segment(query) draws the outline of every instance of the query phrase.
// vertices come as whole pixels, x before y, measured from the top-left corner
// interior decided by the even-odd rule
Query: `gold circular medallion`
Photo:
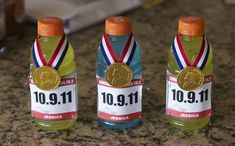
[[[177,78],[177,82],[180,88],[187,91],[194,90],[200,87],[204,82],[204,75],[203,73],[199,68],[195,67],[188,67],[184,68],[178,75]]]
[[[55,89],[60,85],[60,81],[61,81],[60,75],[58,71],[51,67],[45,66],[38,68],[34,71],[32,77],[33,75],[33,80],[35,85],[39,88],[43,90],[50,90]]]
[[[132,81],[133,75],[132,71],[129,67],[129,66],[123,63],[115,63],[113,64],[112,64],[106,69],[105,74],[105,78],[106,80],[111,86],[116,87],[122,87],[126,86]]]

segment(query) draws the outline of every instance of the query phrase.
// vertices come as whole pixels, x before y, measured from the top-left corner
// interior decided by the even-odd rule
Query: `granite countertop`
[[[7,146],[69,146],[129,146],[155,146],[159,145],[168,146],[235,146],[235,63],[234,59],[235,55],[235,6],[226,5],[223,0],[169,0],[164,3],[147,9],[141,8],[124,14],[133,20],[134,28],[134,34],[142,48],[143,70],[143,77],[145,80],[145,86],[143,92],[143,124],[136,128],[117,132],[103,127],[98,122],[96,116],[96,84],[95,73],[96,51],[105,25],[102,23],[71,35],[69,37],[70,42],[74,46],[76,55],[77,71],[79,77],[78,81],[79,103],[79,116],[76,126],[71,129],[57,132],[45,132],[35,127],[31,119],[30,110],[30,101],[27,77],[29,69],[29,51],[36,35],[36,28],[28,24],[23,38],[13,41],[7,43],[8,52],[0,61],[0,145]],[[165,106],[165,80],[167,53],[177,29],[177,18],[182,15],[196,15],[203,16],[206,21],[206,28],[207,36],[213,47],[214,51],[214,71],[215,79],[213,91],[213,115],[210,124],[205,128],[193,131],[185,131],[173,128],[168,124],[164,118]]]

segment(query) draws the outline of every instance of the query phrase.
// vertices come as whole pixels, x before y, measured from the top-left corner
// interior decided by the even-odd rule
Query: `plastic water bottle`
[[[126,17],[120,16],[114,16],[106,19],[105,30],[103,37],[97,52],[97,62],[96,66],[97,72],[97,83],[98,105],[97,112],[100,123],[110,128],[115,129],[123,129],[130,128],[136,126],[140,123],[142,114],[142,84],[143,86],[142,76],[141,51],[139,46],[134,38],[132,31],[132,25],[130,19]]]
[[[54,130],[66,129],[70,127],[75,124],[77,117],[77,84],[76,65],[75,65],[73,48],[68,41],[64,33],[63,24],[62,20],[58,18],[54,17],[46,17],[38,20],[38,36],[35,41],[32,47],[30,57],[31,64],[30,65],[30,74],[29,78],[31,98],[31,111],[33,119],[38,126],[42,129],[55,131]]]
[[[211,113],[211,97],[213,74],[213,62],[212,49],[205,35],[204,26],[204,19],[197,17],[186,16],[188,17],[182,17],[179,19],[178,32],[168,53],[167,81],[166,98],[166,112],[169,123],[175,127],[185,129],[198,129],[203,127],[207,125],[210,119]]]

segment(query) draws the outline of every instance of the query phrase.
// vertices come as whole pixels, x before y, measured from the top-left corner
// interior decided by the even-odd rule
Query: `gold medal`
[[[60,81],[61,81],[60,75],[58,71],[51,67],[45,66],[38,68],[34,71],[32,77],[33,75],[33,80],[35,85],[39,88],[43,90],[51,90],[55,89],[60,85]]]
[[[106,80],[111,86],[116,87],[122,87],[126,86],[132,81],[133,75],[132,71],[126,64],[122,63],[115,63],[113,64],[112,64],[106,69],[105,74],[105,78]]]
[[[180,88],[184,90],[189,91],[194,90],[200,87],[204,82],[204,75],[203,73],[199,68],[195,67],[188,67],[184,68],[178,75],[177,78],[177,82]]]

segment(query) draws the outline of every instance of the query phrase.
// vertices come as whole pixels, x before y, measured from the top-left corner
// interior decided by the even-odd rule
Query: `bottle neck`
[[[179,35],[180,39],[184,50],[191,64],[193,63],[199,52],[201,48],[203,37],[204,36],[191,36],[180,34]]]
[[[57,36],[43,36],[39,35],[39,38],[40,42],[44,43],[48,43],[53,42],[57,40],[57,41],[61,39],[59,38],[63,37],[59,35]]]
[[[131,34],[127,34],[127,35],[120,36],[108,35],[107,36],[112,48],[115,53],[117,57],[121,57],[120,56],[123,50],[124,49],[130,35]]]
[[[180,39],[183,47],[186,52],[187,55],[190,52],[188,51],[196,53],[197,55],[197,53],[200,49],[202,44],[203,36],[191,36],[180,34],[179,35]]]
[[[121,36],[109,35],[107,33],[107,36],[110,42],[117,42],[126,41],[128,39],[130,34],[125,35]]]
[[[180,38],[182,42],[197,42],[202,40],[203,36],[192,36],[184,35],[179,33]]]
[[[56,48],[62,36],[39,36],[39,40],[42,51],[45,52],[46,50],[51,52],[52,53]],[[51,53],[50,55],[52,55]]]

